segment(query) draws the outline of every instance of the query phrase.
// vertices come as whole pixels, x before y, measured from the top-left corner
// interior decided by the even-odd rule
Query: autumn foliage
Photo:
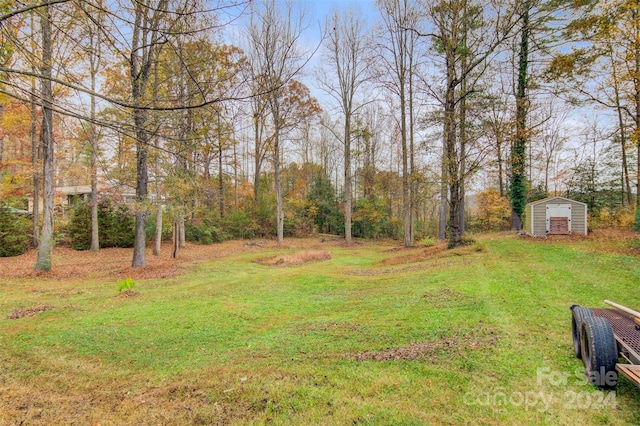
[[[496,189],[489,189],[478,194],[478,204],[476,212],[476,216],[473,225],[477,230],[485,232],[490,231],[495,231],[508,230],[510,227],[510,207],[509,202],[505,197],[501,197],[499,193]]]

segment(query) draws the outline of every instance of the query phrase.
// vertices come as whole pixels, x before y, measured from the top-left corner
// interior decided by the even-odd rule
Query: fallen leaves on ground
[[[37,314],[43,312],[54,309],[54,306],[45,305],[29,308],[16,308],[11,314],[7,315],[7,319],[17,319],[29,316],[32,316]]]
[[[309,251],[304,251],[291,254],[262,258],[256,260],[257,263],[275,266],[290,266],[323,261],[331,259],[331,256],[329,252],[325,250],[311,250]]]
[[[114,248],[102,249],[97,252],[79,251],[63,246],[55,247],[53,253],[52,270],[48,272],[34,271],[37,255],[37,250],[31,250],[20,256],[0,258],[0,279],[33,278],[41,277],[60,280],[107,277],[140,279],[165,278],[174,276],[187,266],[209,260],[222,258],[232,253],[280,249],[294,251],[294,253],[281,256],[283,265],[301,262],[326,260],[331,257],[327,251],[316,249],[321,244],[315,237],[305,239],[291,239],[279,246],[276,241],[262,240],[255,244],[245,241],[230,241],[209,245],[200,245],[189,243],[179,250],[177,258],[171,258],[171,242],[163,244],[160,256],[153,255],[149,247],[146,252],[146,266],[142,268],[131,268],[133,248]]]

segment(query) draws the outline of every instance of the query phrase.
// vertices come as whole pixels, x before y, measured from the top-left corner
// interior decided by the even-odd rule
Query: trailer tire
[[[615,368],[618,358],[617,344],[610,323],[604,318],[593,316],[588,316],[583,319],[581,326],[581,350],[587,381],[591,384],[600,388],[615,389],[618,379],[617,373]]]
[[[580,359],[582,358],[581,347],[581,326],[583,319],[587,317],[591,317],[594,315],[591,309],[582,306],[574,305],[571,307],[572,313],[572,335],[574,351],[576,357]]]

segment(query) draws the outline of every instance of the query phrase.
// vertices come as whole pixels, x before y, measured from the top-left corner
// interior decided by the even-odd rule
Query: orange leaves
[[[481,192],[478,197],[478,203],[477,214],[481,222],[482,229],[485,231],[492,231],[501,230],[509,227],[509,223],[511,211],[509,203],[506,197],[501,197],[499,193],[496,189],[488,189],[488,190]]]

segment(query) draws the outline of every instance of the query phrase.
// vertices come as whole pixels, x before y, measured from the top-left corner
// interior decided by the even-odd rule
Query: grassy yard
[[[394,424],[583,425],[600,424],[619,425],[640,423],[640,390],[622,378],[617,392],[602,393],[582,382],[580,361],[572,355],[569,306],[574,303],[601,308],[605,298],[640,309],[640,242],[627,233],[600,233],[589,238],[521,239],[509,234],[477,237],[477,244],[449,252],[440,246],[405,250],[391,244],[367,243],[347,247],[317,240],[287,241],[288,246],[245,247],[237,242],[208,247],[187,246],[179,269],[167,260],[151,274],[142,275],[106,258],[122,256],[128,264],[130,251],[108,251],[80,255],[88,262],[93,259],[105,269],[75,269],[71,251],[56,252],[53,274],[19,273],[14,259],[0,259],[0,425],[89,424],[181,425],[186,424]],[[136,283],[133,293],[117,294],[118,282],[130,275]],[[30,252],[21,264],[30,269]]]

